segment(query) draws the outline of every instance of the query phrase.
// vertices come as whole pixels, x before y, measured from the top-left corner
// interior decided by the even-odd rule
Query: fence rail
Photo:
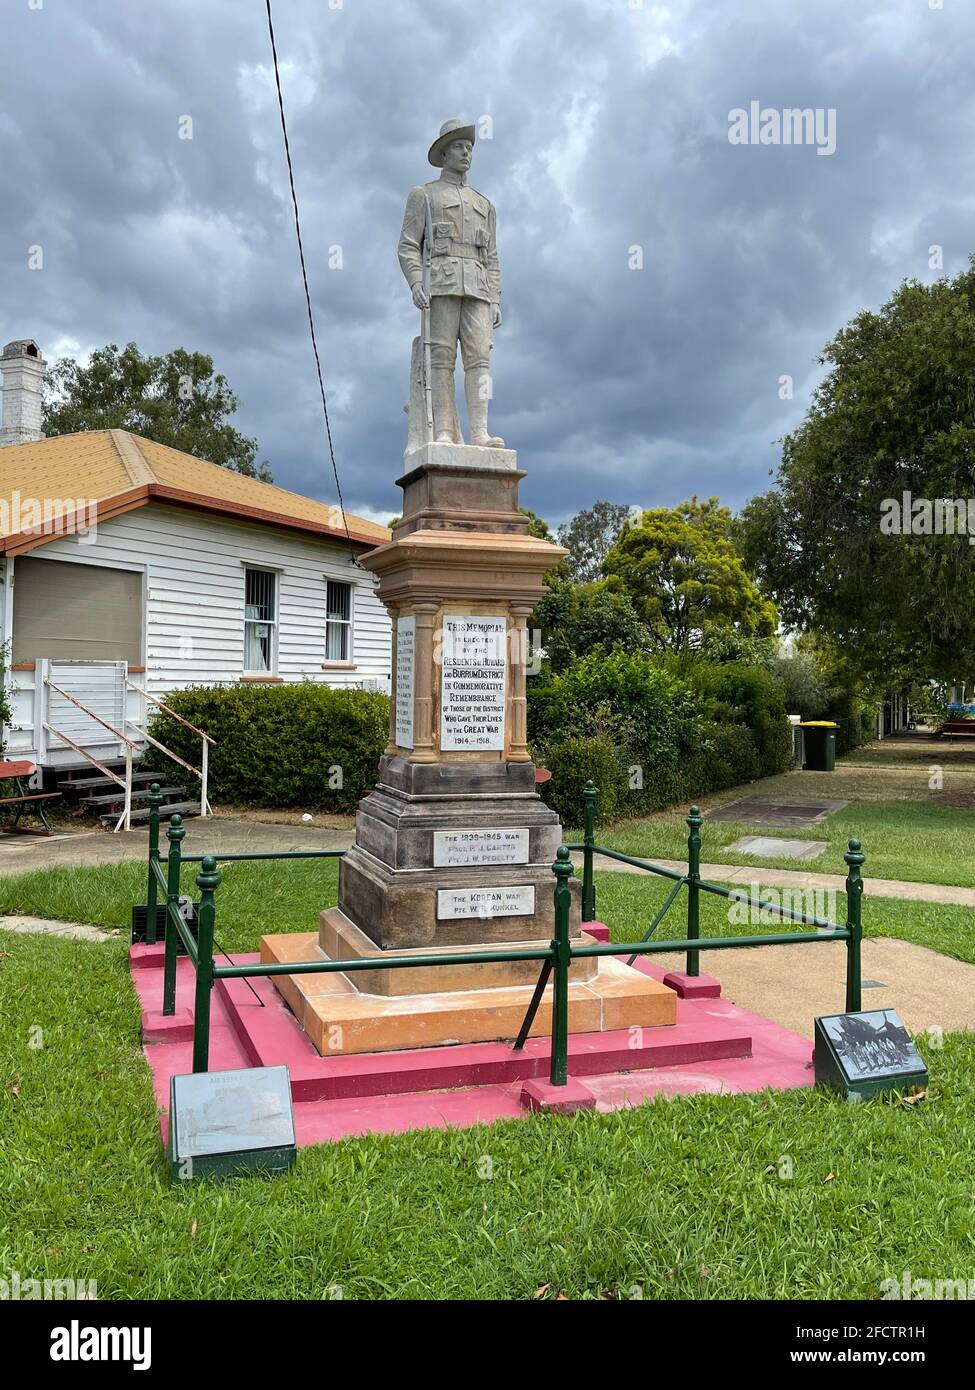
[[[687,975],[698,976],[700,952],[764,946],[845,942],[847,947],[846,1010],[852,1013],[861,1009],[862,869],[864,858],[859,841],[851,838],[846,855],[847,924],[840,925],[764,902],[700,878],[701,813],[695,805],[688,816],[688,868],[685,874],[596,844],[594,831],[596,790],[591,781],[584,788],[584,839],[580,845],[561,844],[552,868],[555,879],[555,935],[548,946],[383,957],[382,969],[403,969],[533,960],[541,963],[540,974],[514,1048],[523,1047],[549,981],[553,987],[550,1075],[552,1085],[566,1085],[568,1072],[569,972],[573,959],[627,955],[631,964],[637,955],[686,952]],[[221,882],[217,862],[329,858],[343,858],[344,850],[311,850],[184,855],[181,846],[186,833],[179,815],[173,815],[167,833],[169,848],[164,872],[159,842],[162,796],[155,782],[148,797],[150,809],[146,941],[155,944],[160,894],[166,906],[163,1014],[175,1013],[177,949],[181,940],[195,969],[193,1072],[208,1070],[211,992],[216,980],[336,972],[350,974],[377,966],[373,958],[219,965],[214,960],[215,893]],[[674,886],[640,941],[571,943],[571,850],[583,852],[582,923],[596,921],[594,858],[598,854],[671,880]],[[700,934],[700,892],[754,904],[764,912],[816,926],[815,932],[789,932],[702,938]],[[202,866],[196,879],[200,899],[195,940],[180,910],[181,866],[191,863]],[[687,935],[685,939],[654,941],[652,935],[685,886],[688,892]]]

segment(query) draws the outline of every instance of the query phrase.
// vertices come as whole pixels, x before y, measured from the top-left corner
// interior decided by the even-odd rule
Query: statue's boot
[[[454,424],[456,413],[454,373],[452,369],[432,368],[431,380],[434,426],[434,436],[437,443],[455,444]]]
[[[470,440],[470,444],[482,447],[504,448],[504,440],[499,437],[489,436],[487,426],[488,404],[488,394],[486,389],[482,391],[482,380],[486,388],[489,382],[488,372],[481,368],[473,368],[465,371],[465,394],[468,412]]]

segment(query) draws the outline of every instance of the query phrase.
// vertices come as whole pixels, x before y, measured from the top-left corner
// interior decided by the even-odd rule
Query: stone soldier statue
[[[455,403],[454,371],[459,340],[464,370],[471,445],[502,448],[505,441],[489,434],[487,422],[493,330],[500,326],[500,272],[496,242],[496,216],[493,204],[466,183],[475,139],[475,127],[453,119],[445,123],[428,153],[429,163],[442,170],[440,178],[414,188],[409,195],[398,250],[399,261],[417,307],[423,312],[423,333],[414,343],[411,372],[410,435],[407,452],[430,439],[438,443],[462,443]]]

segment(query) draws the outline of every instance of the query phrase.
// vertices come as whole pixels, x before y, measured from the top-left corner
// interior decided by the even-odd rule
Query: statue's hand
[[[417,282],[412,288],[412,295],[413,301],[416,307],[422,310],[428,308],[430,304],[430,298],[423,286],[422,282]]]
[[[502,316],[500,304],[492,304],[492,318],[493,328],[497,329],[502,325]]]

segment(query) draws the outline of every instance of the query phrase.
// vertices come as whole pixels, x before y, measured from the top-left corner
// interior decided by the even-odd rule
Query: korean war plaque
[[[450,615],[443,617],[441,687],[441,751],[500,751],[504,749],[505,729],[505,701],[507,662],[507,619],[503,616]]]
[[[397,623],[396,668],[396,704],[395,731],[397,746],[414,748],[415,641],[416,618],[412,616],[400,617]]]
[[[531,915],[535,908],[535,891],[532,885],[517,886],[481,887],[466,889],[442,889],[437,892],[437,916],[440,921],[463,918],[484,918]]]
[[[513,864],[527,864],[529,860],[529,833],[527,828],[498,828],[434,832],[433,867],[452,867],[474,865]]]

